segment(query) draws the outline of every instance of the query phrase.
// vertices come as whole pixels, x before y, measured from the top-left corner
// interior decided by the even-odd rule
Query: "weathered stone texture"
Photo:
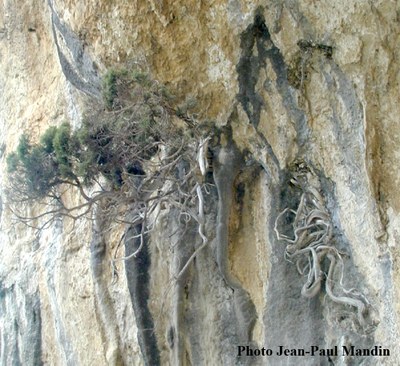
[[[0,6],[0,132],[1,136],[0,329],[0,362],[4,365],[123,365],[161,364],[165,365],[302,364],[294,358],[266,359],[236,358],[237,346],[267,347],[353,344],[364,348],[381,345],[392,350],[389,358],[370,359],[364,364],[397,365],[400,358],[399,336],[400,300],[400,197],[397,190],[400,182],[399,74],[400,10],[399,1],[229,0],[224,1],[84,0],[5,1]],[[4,193],[6,182],[5,155],[14,149],[23,130],[36,138],[50,125],[57,125],[66,119],[79,126],[87,97],[100,97],[101,76],[109,67],[140,67],[169,88],[181,104],[196,99],[194,113],[199,121],[211,121],[217,128],[231,128],[213,148],[215,155],[214,183],[207,198],[206,230],[210,242],[179,282],[172,279],[200,241],[195,225],[180,240],[175,233],[181,223],[175,209],[164,207],[157,226],[148,239],[145,256],[138,263],[118,262],[119,280],[114,284],[109,262],[123,230],[117,226],[104,237],[98,234],[99,216],[73,224],[67,219],[50,224],[37,239],[33,230],[15,222]],[[284,245],[275,238],[274,225],[277,215],[286,207],[295,208],[300,198],[290,183],[296,161],[309,165],[314,179],[330,213],[336,247],[344,252],[345,286],[358,288],[371,303],[373,330],[366,335],[351,322],[353,309],[334,304],[323,292],[311,299],[302,298],[300,292],[305,280],[284,257]],[[339,357],[331,361],[338,365],[359,364],[364,360]],[[330,364],[327,357],[314,357],[303,364]],[[80,202],[75,191],[65,195],[70,202]],[[232,160],[223,162],[223,152],[232,152]],[[128,255],[136,245],[133,241],[125,246]],[[38,207],[29,207],[26,212],[35,213]]]

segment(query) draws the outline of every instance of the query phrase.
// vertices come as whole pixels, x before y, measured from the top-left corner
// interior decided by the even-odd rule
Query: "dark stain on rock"
[[[256,47],[258,51],[264,47],[264,42],[270,37],[262,15],[260,14],[256,14],[254,23],[248,27],[241,37],[241,42],[242,56],[237,67],[239,83],[239,91],[238,98],[241,103],[243,108],[247,114],[250,121],[253,125],[257,126],[260,119],[260,112],[262,107],[263,101],[261,97],[255,90],[260,70],[265,64],[265,60],[261,54],[254,55],[254,48]]]
[[[150,282],[150,254],[148,248],[148,239],[145,235],[143,247],[136,257],[132,257],[126,261],[125,268],[129,291],[138,329],[138,340],[145,365],[155,366],[160,365],[160,356],[154,329],[154,324],[152,316],[148,306]],[[125,236],[127,239],[125,242],[125,253],[128,258],[133,253],[140,247],[140,237],[137,237],[141,230],[141,225],[130,226]],[[128,239],[135,237],[135,239]]]
[[[262,8],[260,6],[256,11],[253,23],[245,30],[241,36],[241,51],[242,55],[237,67],[239,90],[237,97],[248,117],[250,122],[256,127],[259,126],[261,111],[264,106],[264,101],[261,95],[257,93],[256,88],[261,70],[270,64],[276,76],[273,80],[265,81],[275,83],[277,90],[281,96],[284,106],[287,110],[290,117],[294,122],[297,133],[297,141],[300,148],[307,142],[308,133],[307,120],[304,112],[299,108],[291,87],[288,81],[288,69],[283,56],[280,50],[274,43],[264,17]]]
[[[270,33],[266,24],[261,8],[256,11],[254,21],[241,36],[241,42],[242,56],[237,66],[239,85],[239,94],[237,96],[251,123],[257,128],[260,120],[260,113],[263,106],[263,99],[256,91],[256,85],[258,81],[260,69],[266,67],[268,58],[277,74],[278,78],[286,78],[286,69],[284,61],[280,51],[274,44],[271,39]]]
[[[84,49],[84,43],[74,33],[67,24],[62,21],[56,11],[52,0],[48,0],[48,5],[50,9],[52,30],[54,40],[62,71],[66,78],[75,88],[88,95],[99,99],[101,95],[100,90],[101,80],[96,69],[93,66],[93,62],[90,56]]]
[[[173,349],[174,347],[174,341],[175,335],[174,328],[175,327],[171,326],[168,331],[167,336],[167,340],[170,348]]]

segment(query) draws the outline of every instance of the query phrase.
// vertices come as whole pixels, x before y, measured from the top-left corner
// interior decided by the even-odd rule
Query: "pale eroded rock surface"
[[[33,230],[15,222],[1,188],[0,285],[0,359],[2,365],[232,365],[236,364],[307,365],[397,365],[399,360],[400,272],[400,197],[397,190],[400,182],[399,73],[400,10],[398,1],[274,1],[158,1],[54,0],[29,2],[4,0],[0,7],[0,83],[1,183],[6,185],[5,156],[15,148],[22,130],[37,138],[49,125],[56,125],[67,119],[78,127],[87,98],[100,96],[101,75],[110,67],[139,65],[171,90],[182,103],[190,98],[197,100],[195,112],[199,121],[212,121],[218,128],[232,127],[213,148],[213,181],[206,205],[206,232],[210,243],[198,256],[188,271],[176,284],[171,279],[200,242],[195,224],[179,239],[175,231],[180,224],[178,212],[165,206],[140,258],[118,263],[119,280],[114,283],[109,262],[123,232],[118,226],[103,236],[98,234],[102,221],[93,213],[95,220],[73,223],[68,220],[54,222],[37,237]],[[360,290],[371,304],[370,333],[363,330],[352,320],[353,308],[333,303],[323,291],[311,300],[299,295],[305,280],[284,257],[284,244],[276,239],[273,222],[285,207],[297,208],[300,195],[290,183],[296,162],[304,162],[313,172],[308,185],[316,184],[332,220],[335,247],[344,252],[344,286]],[[390,358],[315,357],[306,359],[237,357],[237,345],[267,348],[353,345],[366,349],[378,344],[391,350]],[[125,243],[126,255],[133,251],[136,243]],[[72,202],[79,202],[73,191],[65,197]]]

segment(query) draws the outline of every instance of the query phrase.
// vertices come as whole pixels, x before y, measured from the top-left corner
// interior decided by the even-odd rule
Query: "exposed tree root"
[[[343,267],[343,254],[333,245],[333,230],[330,215],[326,209],[323,198],[316,188],[308,184],[302,184],[294,177],[291,182],[303,190],[297,210],[286,208],[278,215],[275,221],[274,229],[277,239],[286,243],[285,258],[296,265],[299,274],[308,277],[302,288],[301,295],[307,298],[312,298],[320,293],[324,278],[326,294],[333,302],[351,306],[357,309],[359,324],[364,328],[366,324],[366,315],[369,304],[364,296],[353,289],[347,291],[343,285],[343,279],[345,275]],[[291,221],[292,230],[291,234],[284,234],[284,221]],[[329,260],[329,269],[327,274],[321,268],[325,259]],[[337,270],[341,281],[335,281],[334,275]],[[334,294],[334,289],[339,292]],[[339,261],[342,265],[338,266]]]

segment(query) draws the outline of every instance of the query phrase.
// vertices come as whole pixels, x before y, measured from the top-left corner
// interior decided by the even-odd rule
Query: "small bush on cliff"
[[[180,208],[192,199],[195,180],[193,165],[197,164],[197,142],[193,133],[184,133],[185,120],[178,123],[176,109],[171,106],[172,102],[164,87],[144,74],[122,70],[112,70],[105,76],[103,86],[103,102],[91,104],[84,116],[81,127],[74,131],[67,121],[57,127],[49,127],[36,143],[23,134],[16,151],[10,154],[7,159],[10,182],[10,201],[17,202],[42,199],[48,199],[59,208],[46,211],[43,215],[54,217],[59,214],[77,218],[89,212],[92,206],[104,198],[113,209],[113,216],[121,215],[121,207],[130,207],[135,222],[143,222],[161,200],[179,201]],[[79,190],[86,203],[71,207],[66,207],[63,202],[63,194],[68,187],[74,187]],[[167,192],[161,192],[164,186],[169,186]],[[28,221],[35,218],[23,218],[19,215],[21,219]]]
[[[55,159],[46,151],[47,146],[40,144],[31,144],[27,136],[25,134],[21,136],[16,152],[11,153],[7,158],[8,171],[12,178],[11,180],[16,192],[18,192],[19,196],[22,200],[35,199],[43,197],[56,185],[59,184],[59,165]]]

